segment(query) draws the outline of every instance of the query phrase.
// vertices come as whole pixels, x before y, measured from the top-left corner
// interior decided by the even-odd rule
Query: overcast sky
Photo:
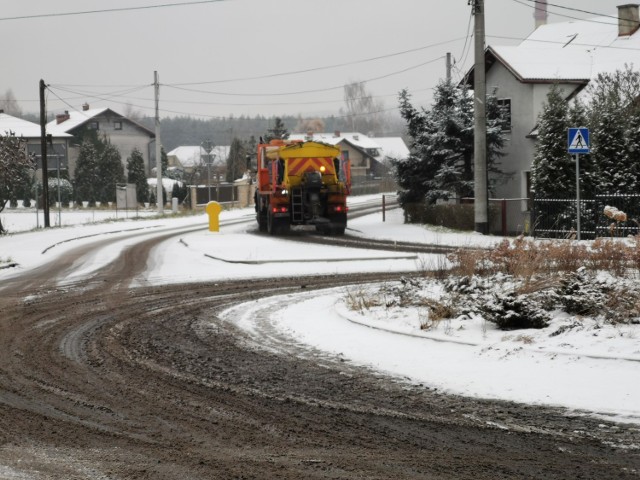
[[[396,108],[398,90],[408,88],[417,104],[429,105],[432,87],[445,75],[445,54],[451,52],[456,62],[455,77],[459,77],[473,63],[473,50],[465,54],[473,39],[464,39],[473,32],[467,0],[222,0],[160,8],[67,15],[59,14],[186,3],[193,0],[0,0],[0,36],[3,49],[0,79],[0,98],[11,88],[24,112],[38,112],[38,81],[43,78],[51,86],[46,106],[51,113],[80,108],[85,101],[93,107],[109,107],[124,114],[127,104],[146,115],[153,115],[153,71],[159,71],[161,116],[191,115],[200,118],[262,114],[266,116],[290,114],[312,117],[319,114],[336,113],[344,106],[342,86],[351,81],[366,81],[367,89],[383,102],[386,109]],[[487,44],[514,44],[534,29],[533,0],[486,0]],[[562,6],[615,16],[617,4],[629,3],[621,0],[549,0],[550,23],[593,16],[557,7]],[[44,14],[38,18],[14,18]],[[312,72],[288,74],[312,68]]]

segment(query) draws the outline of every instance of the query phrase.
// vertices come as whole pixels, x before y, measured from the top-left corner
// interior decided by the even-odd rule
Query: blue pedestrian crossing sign
[[[571,154],[586,154],[590,153],[590,145],[589,132],[588,128],[580,127],[582,128],[568,128],[568,152]]]

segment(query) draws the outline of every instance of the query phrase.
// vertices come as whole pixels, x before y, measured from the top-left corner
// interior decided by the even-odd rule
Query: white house
[[[35,156],[38,162],[38,177],[42,179],[40,152],[41,154],[41,125],[6,114],[0,110],[0,136],[11,134],[26,139],[28,152]],[[59,132],[52,136],[51,143],[47,145],[48,170],[55,171],[59,168],[63,170],[67,168],[68,157],[67,155],[69,142],[73,136],[63,132]]]
[[[337,131],[333,133],[318,133],[308,134],[294,133],[289,136],[288,140],[305,140],[309,139],[340,147],[343,159],[350,159],[352,177],[375,177],[384,175],[387,171],[390,159],[406,159],[410,153],[401,137],[372,137],[356,132],[343,132]]]
[[[208,162],[209,156],[202,146],[180,146],[167,153],[168,167],[179,170],[189,175],[195,172],[200,167],[204,173],[207,167],[211,167],[211,175],[221,174],[225,171],[230,149],[230,146],[215,145],[211,151],[212,160],[209,166]],[[206,177],[199,180],[205,181]]]
[[[123,164],[126,170],[126,161],[135,147],[142,153],[146,174],[151,175],[151,169],[155,164],[155,133],[143,126],[108,108],[90,109],[88,104],[84,104],[82,111],[66,111],[62,114],[56,115],[56,119],[46,125],[47,132],[55,137],[64,134],[69,134],[77,139],[69,146],[69,161],[71,176],[75,169],[75,164],[79,154],[78,138],[84,129],[97,131],[101,135],[107,136],[112,144],[117,148],[121,156]]]
[[[568,99],[584,96],[586,86],[601,73],[625,69],[626,64],[640,68],[640,6],[636,4],[619,5],[616,23],[615,15],[551,24],[541,25],[517,46],[489,46],[485,52],[487,92],[495,91],[501,105],[508,114],[509,121],[503,126],[506,137],[505,156],[501,160],[501,169],[510,174],[508,182],[498,187],[494,195],[498,198],[515,199],[531,198],[530,172],[534,155],[536,136],[535,129],[549,90],[554,83],[558,84]],[[514,232],[525,230],[529,225],[529,202],[523,200],[509,201],[508,230]],[[466,77],[468,82],[473,89],[473,68]]]

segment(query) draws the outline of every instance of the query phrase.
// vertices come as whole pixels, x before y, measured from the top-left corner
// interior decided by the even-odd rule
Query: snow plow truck
[[[273,140],[267,144],[262,143],[257,146],[257,187],[255,195],[256,216],[260,231],[265,231],[273,235],[286,234],[293,225],[314,225],[319,233],[340,235],[344,234],[347,223],[347,197],[350,186],[350,162],[342,159],[340,149],[334,146],[314,141],[299,141]]]

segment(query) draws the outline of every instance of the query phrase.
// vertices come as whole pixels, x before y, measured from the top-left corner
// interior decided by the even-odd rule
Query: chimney
[[[84,111],[88,111],[90,107],[88,103],[85,102],[82,106],[82,110]]]
[[[638,30],[640,19],[639,10],[640,6],[637,4],[627,4],[618,6],[618,36],[630,36]]]
[[[0,109],[0,114],[3,114],[4,113],[4,109]]]
[[[340,133],[342,133],[338,130],[335,130],[334,133],[334,137],[340,137]]]
[[[534,12],[535,26],[536,29],[541,26],[547,24],[548,17],[547,4],[547,0],[536,0]]]
[[[56,115],[56,124],[59,124],[71,118],[68,111],[65,111],[64,114],[60,114]]]

